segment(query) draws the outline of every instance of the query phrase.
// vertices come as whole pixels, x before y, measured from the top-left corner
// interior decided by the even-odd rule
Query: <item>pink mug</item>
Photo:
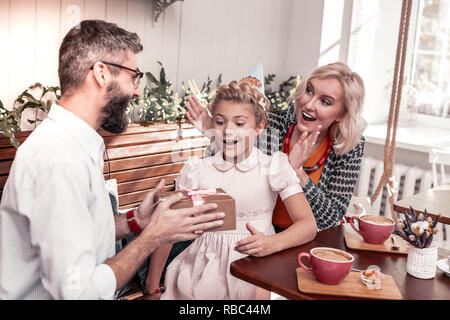
[[[365,242],[373,244],[381,244],[389,238],[394,230],[394,226],[395,222],[391,219],[376,215],[366,214],[361,216],[354,216],[350,218],[350,225],[356,232],[362,236]],[[354,219],[358,221],[358,227],[357,229],[354,223]]]
[[[347,275],[350,272],[354,259],[352,255],[344,251],[338,249],[326,247],[318,247],[310,250],[310,253],[303,252],[298,255],[298,262],[301,268],[314,275],[317,280],[325,284],[334,285],[340,283]],[[311,268],[306,267],[301,260],[305,256],[310,262]]]

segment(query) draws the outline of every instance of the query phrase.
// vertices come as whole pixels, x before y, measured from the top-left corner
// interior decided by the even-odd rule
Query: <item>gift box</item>
[[[162,201],[169,196],[177,193],[182,192],[183,196],[180,201],[172,205],[170,209],[188,208],[209,203],[215,203],[219,206],[214,210],[209,211],[206,213],[217,212],[223,212],[225,215],[222,226],[206,230],[205,232],[215,231],[232,230],[236,230],[236,208],[235,199],[233,198],[222,189],[218,188],[217,189],[197,190],[189,190],[167,191],[161,192],[159,193],[160,201]]]

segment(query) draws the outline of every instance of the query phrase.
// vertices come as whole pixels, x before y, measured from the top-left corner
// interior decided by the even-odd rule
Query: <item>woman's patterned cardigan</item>
[[[354,148],[345,154],[341,155],[336,154],[333,149],[327,159],[318,184],[317,186],[309,179],[303,190],[315,217],[319,231],[335,226],[340,224],[346,212],[358,180],[364,148],[365,139],[362,136],[360,140]],[[265,153],[270,155],[274,152],[282,150],[283,140],[289,128],[291,123],[296,122],[293,116],[294,106],[279,112],[270,112],[268,118],[268,123],[267,128],[258,138],[256,146]],[[212,155],[209,146],[205,156]]]

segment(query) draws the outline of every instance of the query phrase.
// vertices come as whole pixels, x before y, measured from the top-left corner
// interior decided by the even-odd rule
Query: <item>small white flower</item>
[[[429,225],[428,221],[418,221],[410,225],[412,230],[417,230],[420,235],[425,231],[429,229],[430,225]]]

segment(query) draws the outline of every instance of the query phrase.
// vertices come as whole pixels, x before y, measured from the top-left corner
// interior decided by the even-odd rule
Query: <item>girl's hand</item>
[[[275,252],[270,236],[265,235],[250,225],[250,222],[245,225],[252,235],[237,242],[234,249],[239,252],[243,254],[259,257],[263,257]]]
[[[310,133],[306,132],[302,133],[298,141],[294,146],[291,151],[289,155],[289,161],[294,170],[298,170],[303,164],[311,155],[313,152],[314,147],[320,134],[321,126],[318,126],[317,130]]]
[[[195,96],[192,95],[187,97],[187,101],[184,101],[189,113],[186,113],[187,118],[192,125],[193,125],[204,134],[213,127],[212,120],[209,116],[205,109],[198,100]],[[210,110],[211,105],[208,103],[208,109]]]

